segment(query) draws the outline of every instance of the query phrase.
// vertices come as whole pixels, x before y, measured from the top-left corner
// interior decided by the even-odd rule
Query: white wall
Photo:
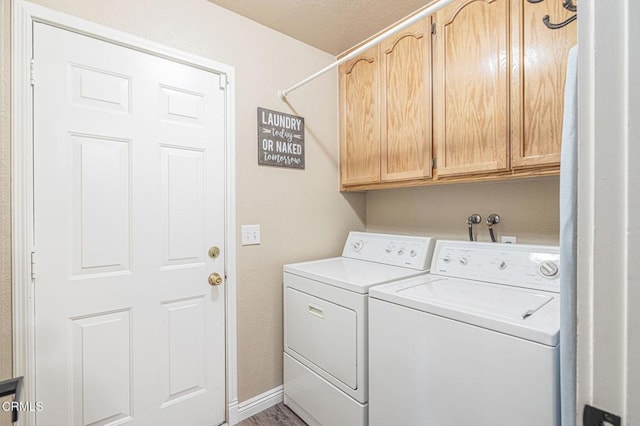
[[[483,216],[483,222],[475,227],[478,241],[491,241],[485,221],[487,214],[496,213],[500,215],[502,221],[494,227],[497,239],[503,235],[518,237],[518,243],[558,244],[559,230],[558,208],[559,210],[558,177],[520,179],[478,183],[451,184],[412,188],[372,191],[367,194],[366,207],[367,212],[366,225],[368,230],[391,232],[415,233],[443,238],[458,239],[468,239],[468,231],[465,218],[470,214],[477,213]]]

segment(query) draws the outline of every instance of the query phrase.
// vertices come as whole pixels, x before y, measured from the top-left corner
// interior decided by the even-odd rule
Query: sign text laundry
[[[304,118],[258,107],[258,164],[263,165],[304,169],[305,165],[304,142]]]

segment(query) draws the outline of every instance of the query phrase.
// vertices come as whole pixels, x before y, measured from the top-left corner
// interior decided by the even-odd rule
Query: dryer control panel
[[[430,237],[359,232],[350,232],[344,247],[342,256],[350,258],[409,268],[419,270],[428,270],[430,266],[435,240]]]
[[[430,273],[440,275],[542,290],[554,292],[559,292],[559,249],[555,246],[526,245],[514,244],[485,243],[458,241],[437,241]]]

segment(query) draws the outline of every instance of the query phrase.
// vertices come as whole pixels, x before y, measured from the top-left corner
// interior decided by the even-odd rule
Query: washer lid
[[[559,337],[559,299],[557,294],[475,281],[427,275],[385,285],[371,290],[370,296],[426,312],[490,329],[507,334],[551,346],[557,346]]]
[[[337,257],[320,260],[284,265],[283,272],[293,274],[359,293],[366,294],[372,286],[419,275],[424,275],[426,271],[421,271],[413,269],[348,258],[344,257]]]

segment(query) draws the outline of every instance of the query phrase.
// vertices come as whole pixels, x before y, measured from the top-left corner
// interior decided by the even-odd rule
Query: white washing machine
[[[368,291],[373,286],[424,274],[428,271],[435,241],[427,237],[351,232],[345,244],[342,256],[308,262],[284,265],[284,402],[310,425],[360,426],[368,424],[367,355],[367,343]]]
[[[371,425],[506,426],[558,426],[559,422],[559,258],[558,247],[450,241],[437,241],[430,274],[372,288],[369,301],[369,415]]]

